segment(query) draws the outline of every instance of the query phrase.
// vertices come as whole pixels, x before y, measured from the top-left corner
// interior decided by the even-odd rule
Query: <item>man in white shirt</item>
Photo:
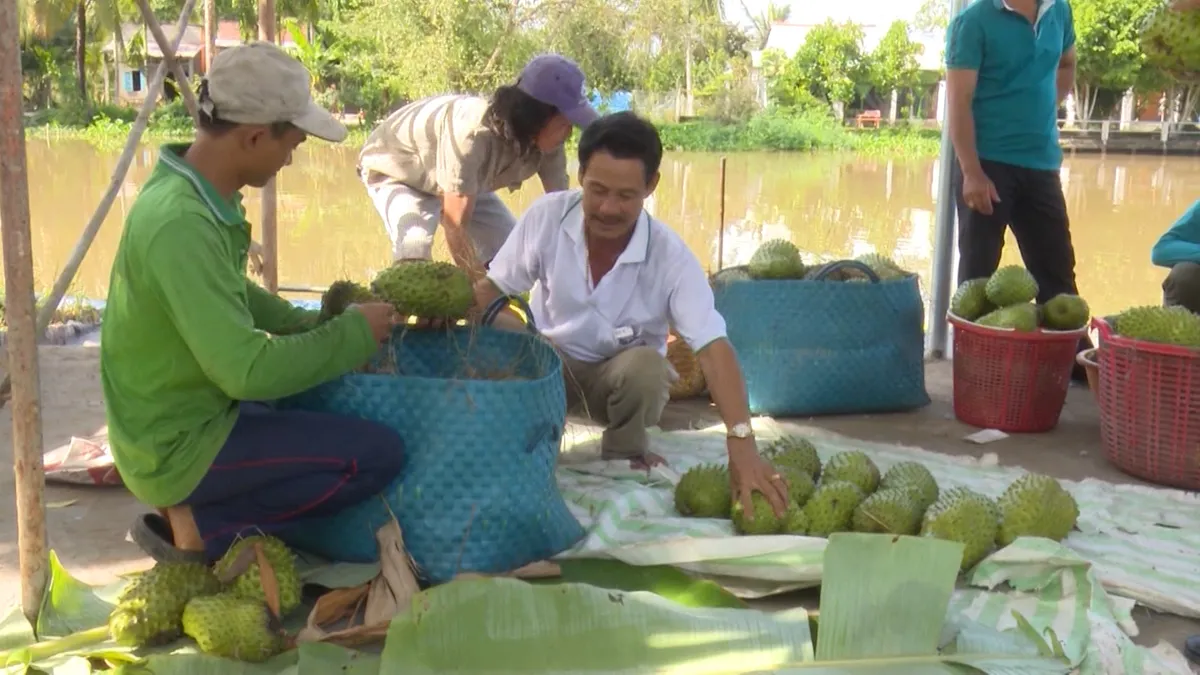
[[[580,190],[557,192],[541,197],[525,213],[491,263],[487,276],[476,285],[477,307],[485,307],[502,293],[514,295],[532,290],[530,305],[538,329],[557,347],[564,360],[568,402],[606,426],[600,446],[605,459],[628,459],[634,467],[647,468],[664,460],[649,451],[647,428],[657,424],[667,401],[673,373],[665,357],[668,332],[672,326],[696,352],[712,398],[729,431],[727,442],[732,490],[748,509],[752,490],[760,491],[781,515],[787,502],[787,484],[769,463],[759,456],[752,432],[743,378],[733,349],[727,339],[724,320],[715,309],[712,291],[700,262],[676,233],[644,211],[644,202],[657,186],[663,146],[654,126],[628,111],[600,118],[585,129],[578,148]]]

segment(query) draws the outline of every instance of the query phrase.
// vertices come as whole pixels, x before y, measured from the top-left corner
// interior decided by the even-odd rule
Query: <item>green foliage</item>
[[[1137,84],[1145,65],[1146,58],[1140,44],[1140,30],[1161,0],[1071,0],[1076,34],[1077,69],[1076,74],[1076,99],[1081,107],[1081,116],[1091,119],[1100,89],[1123,91]]]
[[[805,97],[798,91],[805,90],[814,97],[833,103],[849,103],[867,84],[867,64],[862,52],[863,30],[860,25],[850,22],[836,24],[830,19],[824,23],[810,29],[802,46],[784,68],[776,85],[782,100],[791,99],[801,103]]]
[[[923,51],[924,46],[910,39],[908,23],[902,21],[894,21],[887,32],[871,55],[869,63],[871,84],[883,93],[916,87],[919,83],[919,63],[917,58]]]

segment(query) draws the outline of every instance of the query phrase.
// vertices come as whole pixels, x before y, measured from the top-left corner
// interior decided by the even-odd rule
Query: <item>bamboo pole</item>
[[[158,45],[163,55],[163,62],[167,63],[176,80],[187,109],[192,118],[194,123],[198,123],[198,106],[195,94],[191,89],[190,82],[183,70],[176,55],[182,36],[187,32],[188,22],[183,23],[183,29],[177,32],[177,38],[173,43],[168,40],[162,29],[147,0],[136,0],[143,19]]]
[[[16,386],[13,392],[12,435],[22,610],[34,626],[47,583],[47,565],[44,496],[44,476],[37,341],[26,149],[25,143],[17,0],[0,0],[0,217],[6,302],[8,370],[10,376],[15,375]]]
[[[273,176],[262,189],[261,194],[262,203],[261,218],[263,258],[262,276],[266,290],[273,293],[278,292],[278,256],[277,233],[277,185]],[[258,32],[260,40],[275,43],[276,28],[275,0],[259,0],[258,9]]]
[[[720,160],[719,179],[720,184],[719,189],[719,220],[717,272],[722,271],[724,262],[724,245],[726,224],[725,220],[726,174],[727,158],[723,155]]]
[[[76,244],[64,268],[37,314],[37,337],[44,334],[58,306],[74,278],[84,258],[109,212],[123,184],[141,137],[145,130],[151,113],[157,104],[166,73],[166,61],[155,69],[138,116],[131,129],[126,144],[114,170],[110,184]],[[197,0],[187,0],[178,22],[174,45],[170,50],[171,57],[181,40]],[[0,384],[0,407],[7,401],[12,382],[10,372]],[[12,0],[0,0],[1,4]]]

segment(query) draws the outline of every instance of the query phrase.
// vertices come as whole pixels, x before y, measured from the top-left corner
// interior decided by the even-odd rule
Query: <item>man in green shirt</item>
[[[172,531],[171,522],[158,513],[140,517],[131,531],[136,542],[156,560],[212,560],[224,553],[234,538],[246,532],[274,532],[300,518],[327,515],[378,494],[400,473],[403,452],[400,436],[388,427],[360,420],[307,412],[274,410],[270,402],[311,388],[366,364],[400,317],[385,303],[361,304],[318,326],[316,312],[301,309],[255,285],[245,274],[252,232],[238,192],[247,185],[261,187],[291,161],[292,151],[310,135],[337,143],[346,137],[346,129],[310,99],[308,73],[297,60],[270,43],[256,43],[221,51],[199,89],[200,118],[194,143],[163,146],[158,162],[128,214],[112,270],[101,342],[101,373],[112,451],[125,485],[139,500],[166,513],[173,507],[189,507],[199,536]]]

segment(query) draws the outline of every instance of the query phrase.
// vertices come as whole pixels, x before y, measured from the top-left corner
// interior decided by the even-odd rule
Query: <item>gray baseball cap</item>
[[[519,75],[516,86],[522,91],[538,101],[556,107],[572,124],[584,129],[599,116],[587,99],[584,74],[576,63],[558,54],[548,53],[536,56],[530,60]]]
[[[347,130],[333,115],[313,101],[310,88],[311,76],[300,62],[278,46],[268,42],[258,41],[225,49],[217,54],[206,77],[208,97],[198,103],[206,113],[218,119],[239,124],[268,124],[288,122],[307,134],[332,142],[340,142],[346,138]]]

